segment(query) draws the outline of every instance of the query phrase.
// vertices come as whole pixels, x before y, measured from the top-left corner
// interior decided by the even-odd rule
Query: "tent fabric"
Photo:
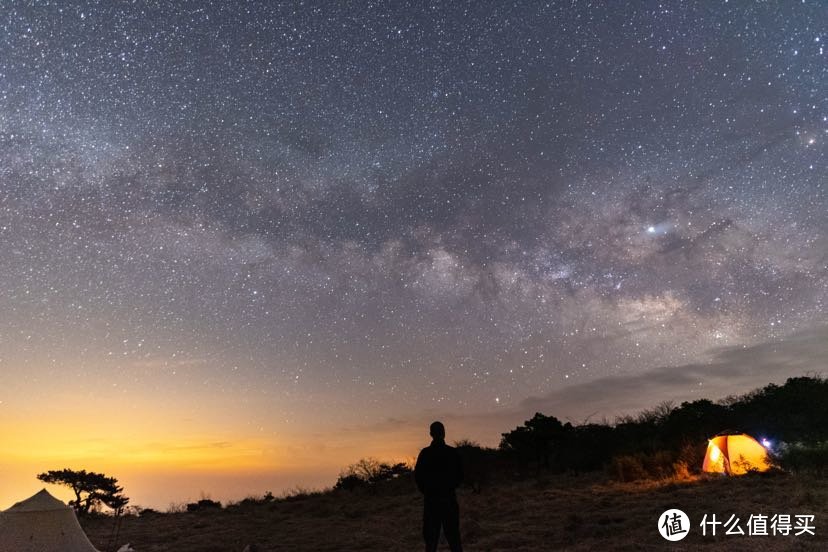
[[[44,489],[26,500],[17,503],[8,509],[0,513],[0,552],[98,552],[87,538],[76,518],[73,509],[51,495]]]
[[[37,511],[44,511],[65,510],[69,507],[58,499],[53,496],[44,489],[27,499],[15,504],[6,511],[8,513]]]
[[[767,471],[771,467],[767,459],[767,451],[761,444],[747,434],[730,434],[728,435],[719,435],[709,440],[702,468],[704,472],[717,473],[723,473],[729,475],[741,475],[753,471]]]

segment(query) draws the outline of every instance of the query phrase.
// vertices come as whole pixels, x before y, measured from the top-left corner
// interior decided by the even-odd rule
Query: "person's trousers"
[[[459,506],[455,496],[449,497],[425,497],[424,505],[423,534],[426,552],[437,552],[441,527],[452,552],[462,552],[459,525]]]

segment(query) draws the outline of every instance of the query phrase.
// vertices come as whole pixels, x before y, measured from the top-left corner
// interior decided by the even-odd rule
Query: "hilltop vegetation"
[[[699,400],[678,405],[665,404],[613,423],[573,425],[539,413],[519,427],[503,434],[499,449],[487,449],[467,441],[457,443],[466,467],[467,480],[460,492],[462,532],[470,550],[635,549],[665,544],[655,529],[658,515],[669,507],[685,510],[696,525],[704,514],[746,519],[752,514],[815,514],[816,536],[762,537],[733,536],[701,537],[697,526],[682,544],[728,549],[759,546],[762,550],[825,549],[828,544],[828,481],[824,477],[828,464],[828,383],[824,378],[802,377],[721,401]],[[119,543],[132,542],[138,552],[169,550],[200,552],[241,550],[251,542],[264,550],[406,551],[420,549],[421,500],[411,479],[409,466],[364,459],[344,470],[332,490],[298,492],[278,498],[270,494],[223,506],[211,500],[208,508],[195,502],[189,510],[166,513],[136,509],[123,518]],[[774,463],[784,469],[734,478],[698,474],[708,437],[726,429],[743,431],[775,441]],[[102,550],[111,549],[112,518],[94,516],[82,521],[92,540]]]
[[[535,552],[564,549],[577,551],[663,549],[666,543],[656,531],[659,514],[670,508],[680,508],[691,517],[691,534],[674,549],[743,550],[827,550],[828,542],[828,479],[805,476],[756,474],[737,478],[707,477],[626,483],[610,482],[601,472],[580,475],[562,474],[493,483],[476,492],[460,489],[461,527],[465,548],[470,551]],[[252,499],[220,509],[164,514],[152,513],[124,518],[118,543],[131,542],[137,552],[241,552],[247,544],[256,544],[260,551],[409,552],[422,549],[421,536],[422,500],[409,480],[395,479],[370,487],[298,495],[266,501]],[[751,514],[807,514],[816,516],[816,536],[732,536],[702,537],[698,527],[703,515],[714,514],[722,521],[735,514],[743,527]],[[81,520],[94,545],[106,552],[113,521],[101,516]]]
[[[828,441],[828,380],[817,377],[789,378],[783,386],[771,384],[741,396],[734,396],[715,402],[705,399],[682,403],[678,408],[670,403],[663,403],[638,415],[618,419],[615,424],[591,423],[575,426],[569,423],[563,424],[556,418],[538,413],[523,425],[503,435],[499,453],[508,457],[520,470],[588,471],[606,468],[622,480],[677,475],[698,471],[709,437],[726,430],[744,432],[758,438],[767,438],[776,454],[775,461],[782,467],[823,471],[827,468],[824,442]],[[788,461],[793,454],[800,461],[792,464]]]
[[[771,445],[772,461],[779,467],[797,472],[808,471],[821,475],[828,471],[828,380],[816,377],[789,378],[783,386],[771,384],[741,396],[731,396],[716,402],[706,399],[683,403],[677,407],[670,403],[664,403],[633,416],[621,417],[614,423],[588,423],[577,425],[562,422],[553,416],[537,413],[522,425],[502,435],[498,449],[487,449],[465,440],[455,443],[463,457],[466,470],[466,485],[474,491],[496,480],[519,478],[546,473],[578,473],[606,470],[610,476],[621,481],[681,477],[698,474],[709,438],[723,431],[740,431],[765,440]],[[403,464],[390,465],[370,459],[364,459],[345,470],[334,487],[349,489],[404,475],[408,471]]]

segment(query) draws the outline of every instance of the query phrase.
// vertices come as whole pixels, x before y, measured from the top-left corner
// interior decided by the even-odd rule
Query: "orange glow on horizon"
[[[314,488],[332,487],[342,470],[364,457],[389,462],[411,462],[428,442],[428,420],[410,420],[403,423],[377,423],[364,425],[342,417],[333,428],[328,415],[307,415],[288,420],[273,413],[279,410],[268,400],[246,401],[231,395],[192,398],[144,392],[91,398],[72,388],[32,388],[9,395],[0,406],[0,443],[4,444],[0,462],[0,511],[44,488],[64,501],[72,498],[71,490],[37,481],[36,474],[62,468],[93,471],[117,478],[134,505],[165,510],[169,504],[197,500],[203,493],[218,501],[236,500],[270,491],[277,495],[298,486]],[[470,436],[459,424],[451,427],[457,438]],[[94,409],[79,407],[85,399]]]
[[[134,504],[163,509],[170,503],[196,500],[202,492],[221,500],[238,499],[270,491],[277,493],[299,486],[318,488],[332,486],[343,469],[361,458],[372,457],[385,461],[411,462],[421,447],[427,444],[420,427],[414,434],[407,428],[398,428],[391,433],[367,431],[323,433],[289,433],[240,431],[238,422],[220,424],[213,420],[185,421],[179,424],[169,423],[169,418],[181,418],[180,414],[148,408],[134,413],[130,411],[113,416],[90,414],[59,416],[45,409],[36,415],[31,412],[12,418],[6,413],[0,416],[0,440],[3,444],[3,455],[0,459],[0,511],[44,488],[65,501],[74,497],[69,489],[42,483],[35,478],[37,474],[48,470],[67,468],[100,472],[117,478]]]

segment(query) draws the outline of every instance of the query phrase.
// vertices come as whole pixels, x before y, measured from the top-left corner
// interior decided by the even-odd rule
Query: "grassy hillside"
[[[504,434],[500,449],[484,449],[466,441],[458,447],[465,467],[466,485],[459,490],[462,534],[468,551],[620,550],[661,549],[783,550],[798,549],[828,550],[828,398],[828,378],[800,377],[720,401],[700,400],[675,406],[665,404],[609,425],[592,423],[576,426],[539,413],[522,425]],[[281,499],[246,500],[221,510],[208,500],[200,511],[162,514],[153,512],[124,518],[118,543],[131,542],[138,552],[241,552],[248,543],[263,551],[413,551],[422,549],[420,531],[422,503],[407,467],[364,460],[348,468],[331,492],[299,494]],[[758,435],[771,434],[778,443],[773,462],[785,469],[733,478],[698,474],[709,437],[726,427],[747,429]],[[767,536],[724,535],[726,529],[719,524],[717,536],[702,536],[699,524],[705,513],[724,523],[734,514],[739,527],[747,534],[749,515],[799,515],[814,515],[815,535]],[[675,507],[689,514],[692,526],[688,537],[674,544],[662,539],[657,529],[661,512]],[[113,518],[94,517],[81,521],[98,549],[109,552]]]
[[[484,486],[478,494],[464,489],[459,495],[464,542],[468,551],[619,550],[661,549],[682,550],[824,550],[828,549],[828,480],[824,478],[780,474],[754,474],[738,478],[706,477],[625,483],[611,482],[603,474],[555,475]],[[241,552],[245,545],[253,542],[263,551],[341,551],[384,552],[421,550],[420,527],[422,500],[407,477],[372,487],[296,496],[257,504],[252,501],[223,509],[183,513],[154,514],[124,518],[119,543],[131,542],[138,552]],[[702,537],[698,524],[704,514],[715,514],[723,522],[733,513],[740,517],[743,529],[750,514],[815,514],[816,536],[728,536]],[[691,517],[691,534],[679,543],[667,543],[656,530],[659,514],[669,508],[681,508]],[[98,517],[81,521],[94,544],[106,552],[113,519]]]

